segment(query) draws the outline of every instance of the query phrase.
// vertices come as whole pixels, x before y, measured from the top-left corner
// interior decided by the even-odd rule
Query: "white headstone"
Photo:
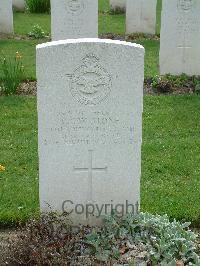
[[[13,33],[13,17],[12,4],[12,0],[0,0],[0,33],[4,33],[9,34]]]
[[[115,10],[119,9],[124,10],[126,9],[126,0],[110,0],[110,6],[112,10]]]
[[[79,38],[94,38],[98,37],[98,0],[51,0],[51,22],[52,40],[59,40]]]
[[[160,60],[160,74],[171,74],[178,75],[184,73],[190,75],[200,75],[200,0],[164,0],[163,2],[161,30]]]
[[[141,157],[143,96],[144,49],[141,45],[117,41],[94,39],[78,39],[61,41],[37,45],[38,112],[39,126],[40,193],[41,211],[48,211],[50,205],[52,210],[72,212],[72,219],[75,223],[94,224],[99,222],[98,208],[102,215],[110,213],[112,206],[119,211],[122,209],[136,212],[140,199],[140,179]],[[87,207],[91,213],[94,207],[94,216],[88,216]]]
[[[15,10],[20,11],[24,11],[25,9],[25,0],[13,0],[13,8],[14,6]]]
[[[157,0],[127,0],[126,17],[126,32],[127,34],[140,33],[155,34],[156,30],[156,12]]]

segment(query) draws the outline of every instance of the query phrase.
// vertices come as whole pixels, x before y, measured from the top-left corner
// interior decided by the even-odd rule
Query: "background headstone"
[[[94,39],[81,39],[77,40],[67,40],[37,45],[37,69],[38,91],[39,147],[40,175],[40,202],[42,211],[48,211],[49,204],[53,210],[61,211],[63,202],[68,200],[65,209],[69,211],[79,204],[77,211],[81,213],[81,205],[97,204],[100,209],[103,204],[108,204],[107,214],[111,213],[111,205],[123,204],[125,213],[128,204],[135,206],[135,211],[140,201],[141,144],[142,140],[143,79],[144,71],[144,49],[141,45],[117,41]],[[74,223],[87,223],[94,224],[100,220],[93,217],[87,218],[85,212],[81,215],[73,212],[72,215]],[[102,214],[106,213],[104,208]]]
[[[13,0],[13,6],[15,10],[20,11],[24,11],[25,9],[25,0]]]
[[[164,0],[162,10],[161,34],[160,55],[160,74],[171,74],[178,75],[184,73],[190,75],[200,75],[200,0]]]
[[[52,40],[59,40],[79,38],[94,38],[98,37],[98,0],[51,0],[51,22]]]
[[[9,34],[13,33],[13,15],[12,4],[12,0],[0,0],[0,33],[4,33]]]
[[[126,0],[110,0],[110,8],[113,10],[121,9],[121,10],[125,11],[126,7]]]
[[[140,33],[155,34],[156,30],[156,12],[157,0],[127,0],[126,17],[126,32],[127,34]]]

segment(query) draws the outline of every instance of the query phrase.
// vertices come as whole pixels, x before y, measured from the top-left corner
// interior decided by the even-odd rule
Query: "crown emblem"
[[[87,55],[84,59],[83,57],[83,62],[85,65],[85,66],[89,67],[93,67],[97,65],[98,65],[99,60],[95,55],[91,54]]]
[[[179,0],[178,5],[179,5],[179,9],[180,7],[183,11],[187,11],[191,9],[193,5],[193,0]]]
[[[67,8],[69,12],[73,15],[77,15],[81,13],[84,8],[84,4],[83,0],[67,0]]]
[[[70,90],[72,95],[79,103],[87,105],[95,105],[107,98],[110,93],[111,89],[112,81],[111,83],[111,78],[108,72],[101,66],[99,58],[93,54],[88,54],[82,59],[82,63],[74,72],[71,77],[71,88]]]

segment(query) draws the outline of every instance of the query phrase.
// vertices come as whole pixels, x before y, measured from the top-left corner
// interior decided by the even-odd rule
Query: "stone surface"
[[[127,0],[126,17],[126,32],[127,34],[140,33],[155,34],[156,30],[156,12],[157,0]]]
[[[0,0],[0,33],[4,33],[9,34],[13,33],[13,17],[12,4],[12,0]]]
[[[200,10],[200,0],[164,0],[163,3],[161,33],[160,60],[160,73],[165,74],[169,73],[171,74],[178,75],[182,73],[185,73],[189,75],[200,75]]]
[[[51,22],[52,40],[59,40],[79,38],[94,38],[98,37],[98,0],[59,0],[59,5],[57,0],[51,0]]]
[[[110,6],[112,10],[120,9],[125,10],[126,8],[126,0],[110,0]]]
[[[40,202],[42,211],[48,211],[50,205],[53,210],[73,211],[72,215],[74,223],[79,222],[93,224],[98,223],[99,209],[102,214],[111,212],[111,205],[120,212],[122,208],[119,204],[123,204],[124,212],[133,210],[128,204],[133,204],[136,213],[140,199],[140,175],[142,127],[144,56],[144,50],[142,46],[135,44],[117,41],[94,39],[80,39],[76,40],[61,41],[43,44],[37,46],[38,107],[39,125],[39,150],[40,172]],[[87,207],[92,214],[94,208],[94,217],[86,213]],[[84,211],[85,212],[81,215],[77,213]],[[89,209],[88,204],[92,204]]]
[[[24,11],[25,9],[25,0],[13,0],[13,8],[14,6],[15,10],[20,11]]]

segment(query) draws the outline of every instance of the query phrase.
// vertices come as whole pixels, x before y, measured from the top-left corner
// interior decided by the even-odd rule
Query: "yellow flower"
[[[3,171],[5,171],[5,167],[1,165],[0,166],[0,172]]]
[[[23,57],[22,56],[17,50],[16,55],[16,59],[19,60]]]

